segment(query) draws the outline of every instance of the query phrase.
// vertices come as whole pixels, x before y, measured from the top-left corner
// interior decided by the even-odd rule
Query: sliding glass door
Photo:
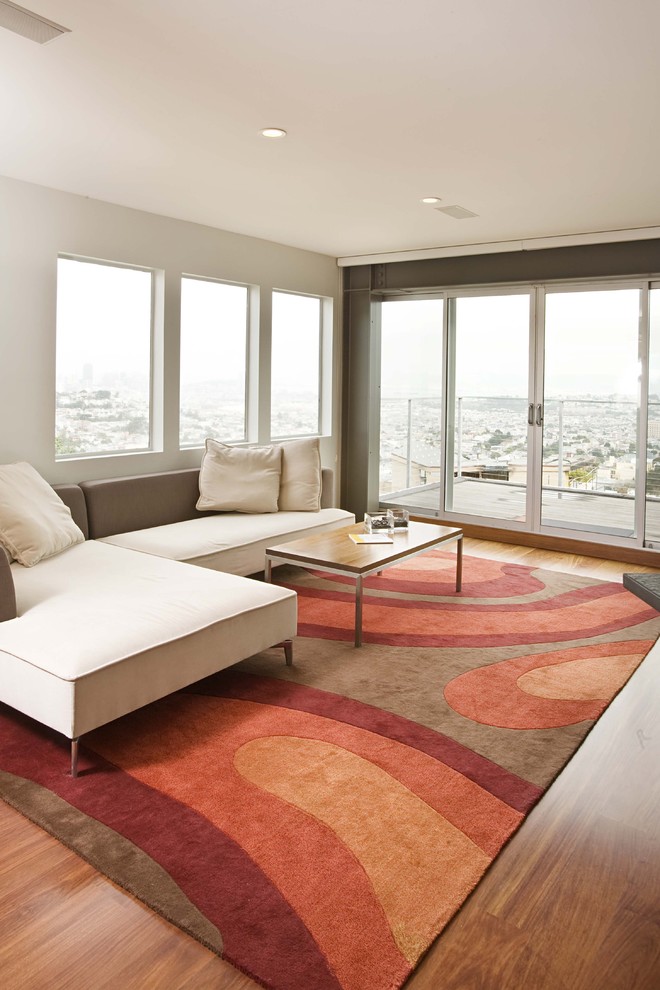
[[[655,548],[660,548],[660,287],[653,286],[649,293],[649,348],[648,371],[648,418],[646,458],[645,529],[647,544]]]
[[[530,291],[522,293],[456,297],[449,302],[448,422],[447,437],[446,510],[463,514],[525,523],[527,516],[528,422],[530,311]]]
[[[640,288],[629,288],[546,292],[545,297],[541,496],[541,526],[632,538],[636,532],[636,492],[640,385],[639,378]]]
[[[611,282],[447,291],[438,298],[407,298],[380,302],[381,347],[379,492],[382,504],[401,504],[416,512],[458,524],[462,522],[624,546],[660,546],[660,282]]]
[[[440,505],[443,348],[443,318],[444,304],[442,299],[396,299],[384,301],[381,306],[380,446],[379,471],[380,501],[437,514]]]

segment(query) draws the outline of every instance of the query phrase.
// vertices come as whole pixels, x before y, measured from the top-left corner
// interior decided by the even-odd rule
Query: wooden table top
[[[393,543],[375,544],[356,544],[349,537],[349,533],[364,533],[364,523],[359,523],[302,538],[265,549],[267,555],[297,561],[304,565],[336,567],[351,573],[359,574],[373,569],[379,565],[385,565],[462,536],[462,529],[434,524],[411,521],[407,530],[393,533]]]

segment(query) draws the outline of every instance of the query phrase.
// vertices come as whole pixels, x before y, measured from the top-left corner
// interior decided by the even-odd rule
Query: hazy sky
[[[244,383],[246,374],[247,314],[248,291],[246,287],[184,277],[182,281],[181,300],[181,385],[216,379]]]
[[[85,365],[92,365],[96,381],[107,373],[148,374],[151,348],[152,273],[128,268],[59,258],[58,265],[57,319],[57,378],[81,377]],[[183,385],[217,380],[245,383],[246,369],[248,288],[243,286],[184,276],[181,289],[181,380]],[[274,387],[303,383],[305,387],[318,385],[319,364],[320,298],[275,291],[273,298],[272,374]]]
[[[58,263],[57,324],[57,378],[80,377],[85,364],[93,366],[95,378],[119,372],[146,374],[149,370],[152,285],[151,272],[61,258]],[[635,289],[546,293],[545,383],[548,396],[620,393],[636,397],[639,369],[637,355],[639,292]],[[458,395],[527,395],[529,312],[528,293],[457,298],[456,386]],[[182,286],[182,335],[181,368],[183,384],[212,380],[245,380],[247,287],[185,277]],[[382,307],[382,383],[384,395],[441,395],[442,385],[442,300],[408,299],[385,302]],[[272,369],[274,389],[299,381],[306,386],[318,378],[319,299],[295,294],[275,293],[273,300],[273,338]],[[651,371],[652,389],[660,386],[660,346],[652,349]],[[660,329],[660,314],[654,301],[651,309],[657,336]]]
[[[381,351],[381,382],[383,395],[441,395],[443,300],[407,300],[385,301],[382,306],[381,319],[382,344]]]
[[[84,365],[92,364],[95,375],[122,372],[148,374],[151,349],[151,316],[152,276],[149,272],[59,258],[57,293],[57,378],[81,375]]]
[[[636,397],[639,371],[637,348],[640,293],[635,289],[550,293],[546,295],[545,377],[547,396],[621,393]],[[488,296],[466,296],[457,298],[456,389],[458,395],[500,395],[527,396],[529,365],[529,297],[528,293]],[[439,394],[441,390],[442,362],[441,349],[443,300],[392,300],[382,305],[382,394],[414,395]]]

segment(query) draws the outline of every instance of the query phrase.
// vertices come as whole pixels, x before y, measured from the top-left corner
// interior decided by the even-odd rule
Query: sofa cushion
[[[318,511],[321,506],[321,470],[320,441],[318,437],[310,437],[282,442],[282,468],[279,498],[279,511]]]
[[[252,574],[264,570],[264,550],[269,546],[347,525],[356,520],[350,512],[336,508],[324,508],[317,513],[303,512],[281,512],[274,514],[254,515],[234,513],[220,514],[108,537],[103,541],[146,553],[242,575]]]
[[[29,568],[43,559],[54,555],[84,540],[84,534],[73,521],[70,510],[48,484],[31,465],[24,461],[0,466],[0,542],[14,559]]]
[[[244,447],[231,446],[209,438],[206,442],[201,467],[199,481],[200,496],[195,507],[199,510],[234,511],[249,513],[277,513],[282,465],[282,451],[280,446]]]

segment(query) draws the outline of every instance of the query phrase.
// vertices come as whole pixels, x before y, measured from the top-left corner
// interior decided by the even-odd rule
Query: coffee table
[[[355,544],[349,537],[349,533],[364,533],[362,522],[267,548],[265,552],[265,580],[271,582],[273,562],[294,564],[309,569],[317,569],[356,578],[355,607],[355,647],[362,646],[363,578],[446,543],[457,541],[456,570],[456,590],[461,591],[462,575],[462,529],[411,521],[407,530],[393,533],[393,543],[378,544]]]

